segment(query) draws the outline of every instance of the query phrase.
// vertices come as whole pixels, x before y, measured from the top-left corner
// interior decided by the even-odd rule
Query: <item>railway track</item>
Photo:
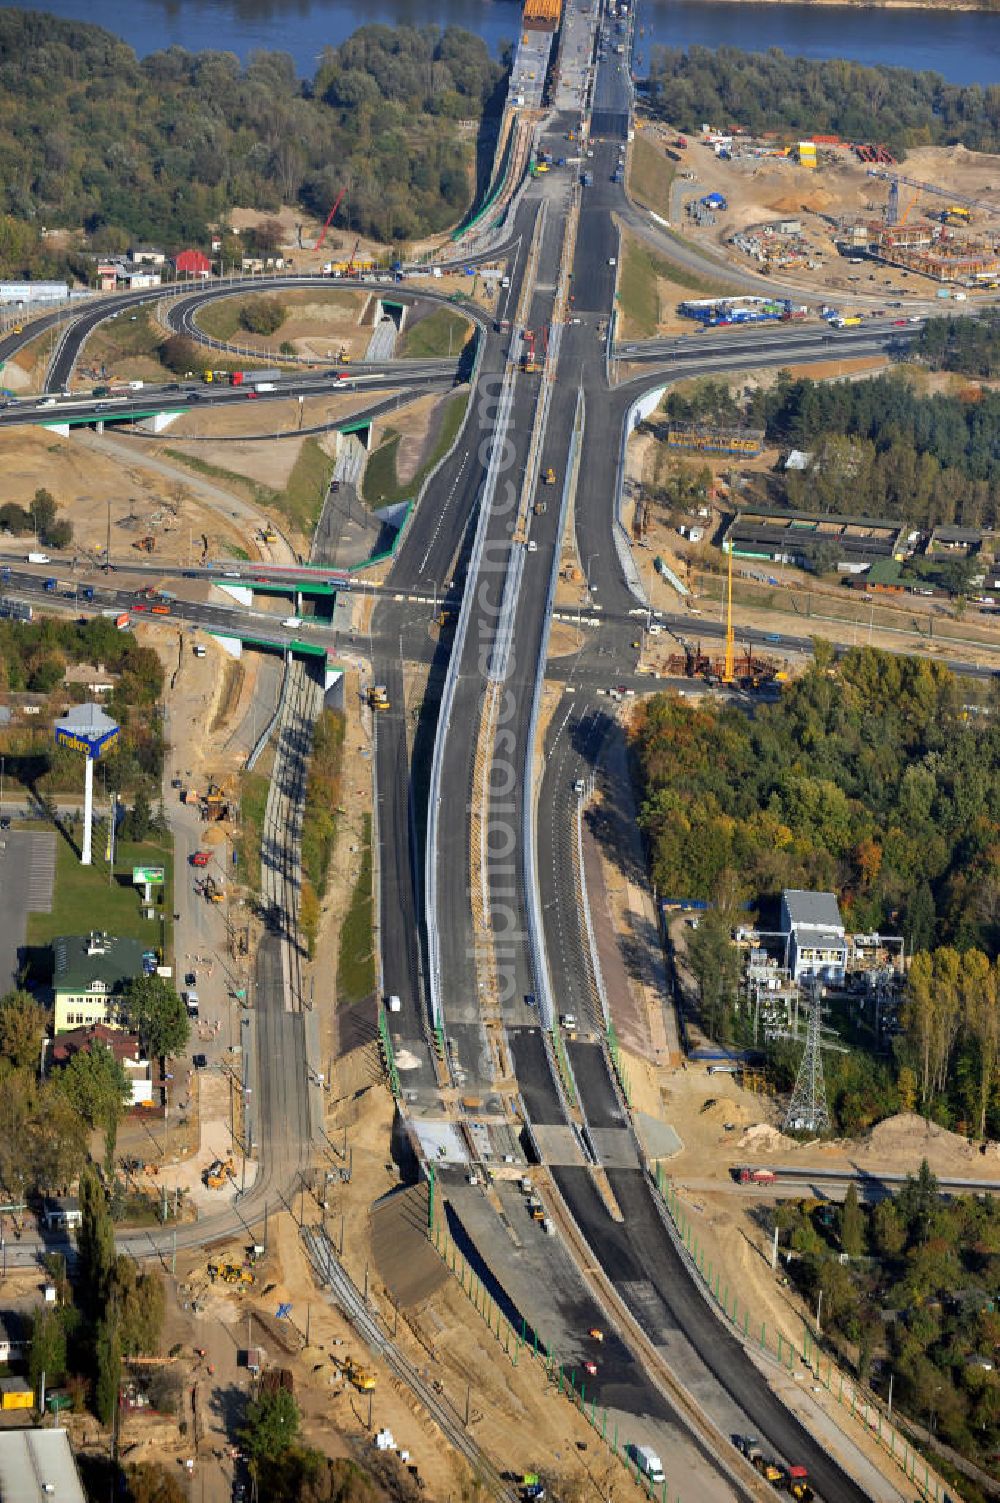
[[[383,1328],[340,1262],[325,1232],[302,1228],[302,1237],[309,1258],[317,1274],[360,1337],[420,1402],[443,1435],[468,1461],[474,1474],[486,1484],[492,1496],[504,1503],[517,1503],[518,1493],[504,1478],[471,1436],[462,1420],[446,1398],[424,1379]]]

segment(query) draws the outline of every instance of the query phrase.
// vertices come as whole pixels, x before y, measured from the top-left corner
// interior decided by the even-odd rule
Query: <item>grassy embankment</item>
[[[203,460],[199,456],[175,449],[164,450],[166,456],[209,478],[219,479],[261,507],[273,509],[281,513],[306,536],[311,536],[322,508],[334,464],[315,438],[309,437],[303,443],[284,490],[279,490]]]
[[[662,315],[660,282],[704,296],[721,296],[734,290],[716,281],[692,272],[667,260],[633,237],[624,236],[618,293],[620,308],[627,326],[619,329],[619,337],[638,338],[654,337],[658,331]],[[669,288],[665,288],[665,298],[669,298]]]
[[[314,952],[319,923],[321,900],[325,893],[330,864],[337,836],[338,818],[344,811],[341,802],[341,779],[346,721],[342,711],[324,710],[316,724],[307,783],[301,850],[303,881],[299,916],[302,933],[311,959]]]
[[[670,191],[677,168],[645,135],[637,133],[630,155],[629,182],[629,192],[636,203],[664,217],[669,218]]]
[[[350,905],[341,930],[337,972],[337,1002],[352,1003],[370,995],[375,990],[375,962],[373,936],[374,904],[373,900],[372,823],[370,814],[364,814],[361,847],[361,862]]]
[[[454,442],[464,419],[468,401],[468,392],[459,392],[449,398],[442,417],[437,439],[430,455],[411,479],[402,484],[397,478],[396,459],[401,436],[398,432],[388,431],[383,441],[369,458],[363,480],[364,499],[372,508],[393,504],[416,497],[426,477],[439,462]]]
[[[448,308],[440,307],[425,318],[418,320],[404,330],[399,353],[402,358],[431,359],[458,355],[472,333],[472,328],[468,321]]]

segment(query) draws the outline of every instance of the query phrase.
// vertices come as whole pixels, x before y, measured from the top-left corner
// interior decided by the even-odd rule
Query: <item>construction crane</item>
[[[345,269],[345,276],[353,276],[355,269],[355,260],[361,243],[360,236],[356,241]]]
[[[893,187],[896,187],[896,204],[898,213],[898,184],[905,184],[920,193],[929,194],[945,198],[952,204],[974,209],[995,217],[1000,217],[1000,203],[996,204],[955,193],[953,189],[932,184],[892,171],[877,167],[869,167],[867,175],[887,181],[890,185],[890,207],[893,199]],[[887,223],[895,223],[887,215]]]
[[[332,207],[327,217],[319,237],[314,248],[317,251],[323,247],[327,233],[346,191],[346,187],[342,187],[336,198]]]
[[[728,555],[727,592],[727,606],[725,652],[722,679],[723,684],[731,685],[736,681],[735,666],[735,644],[732,611],[732,560],[733,546],[731,538]]]

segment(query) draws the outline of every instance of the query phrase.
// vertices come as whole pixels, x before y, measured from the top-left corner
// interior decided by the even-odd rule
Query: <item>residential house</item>
[[[201,251],[190,249],[182,252],[174,258],[174,268],[178,276],[186,276],[200,278],[206,278],[212,274],[212,264],[208,257]]]
[[[131,1105],[152,1103],[153,1088],[149,1061],[142,1056],[139,1037],[124,1030],[99,1023],[93,1025],[80,1027],[58,1034],[51,1045],[47,1059],[51,1067],[64,1067],[77,1053],[90,1051],[96,1043],[105,1046],[123,1066],[130,1083],[132,1092]]]
[[[129,249],[128,254],[129,260],[136,265],[143,264],[161,268],[165,266],[167,259],[166,254],[156,247],[140,245]]]
[[[47,1231],[72,1229],[82,1225],[82,1212],[77,1198],[72,1196],[46,1198],[43,1210],[43,1217]]]

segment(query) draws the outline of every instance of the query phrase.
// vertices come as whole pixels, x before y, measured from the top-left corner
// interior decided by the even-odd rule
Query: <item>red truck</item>
[[[738,1182],[744,1184],[773,1185],[776,1181],[776,1176],[773,1171],[765,1168],[753,1168],[746,1166],[741,1166],[735,1171]]]
[[[202,868],[208,866],[210,859],[210,853],[205,851],[195,851],[190,858],[190,862],[193,867]]]

